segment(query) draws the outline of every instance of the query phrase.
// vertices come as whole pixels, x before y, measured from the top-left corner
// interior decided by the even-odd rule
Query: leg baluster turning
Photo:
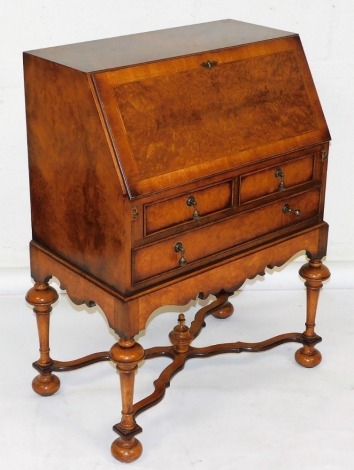
[[[41,396],[48,396],[52,395],[60,389],[60,382],[58,377],[52,374],[53,361],[50,356],[49,339],[49,330],[51,306],[58,298],[58,295],[54,288],[50,287],[47,283],[35,283],[34,287],[29,290],[26,297],[27,302],[32,305],[36,315],[39,339],[40,351],[40,358],[33,365],[40,374],[34,378],[32,384],[33,390]]]
[[[124,340],[120,339],[111,349],[110,354],[111,360],[115,362],[120,377],[122,404],[122,415],[121,422],[112,428],[121,436],[113,442],[111,447],[112,455],[118,460],[124,462],[130,462],[135,460],[141,456],[142,452],[142,445],[134,436],[143,430],[135,421],[133,410],[133,401],[135,374],[139,363],[144,357],[144,349],[133,339]]]
[[[328,268],[322,264],[321,260],[311,260],[302,267],[299,272],[300,276],[305,279],[305,284],[307,291],[307,305],[306,328],[305,332],[303,334],[304,346],[297,351],[295,355],[295,359],[301,366],[309,368],[317,366],[322,361],[321,353],[310,343],[317,338],[315,331],[315,320],[319,295],[321,289],[323,285],[323,281],[327,280],[330,276],[330,272]],[[307,340],[309,344],[305,344]]]

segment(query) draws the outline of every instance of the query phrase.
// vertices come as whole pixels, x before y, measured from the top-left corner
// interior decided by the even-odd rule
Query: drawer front
[[[226,209],[232,207],[233,196],[233,181],[230,180],[224,183],[188,193],[156,203],[145,205],[144,211],[145,219],[145,235],[149,235],[156,232],[188,221],[197,220],[207,215],[221,211]]]
[[[319,212],[320,196],[319,190],[313,190],[290,198],[286,198],[281,201],[261,207],[251,211],[242,213],[214,224],[209,225],[154,244],[133,250],[132,255],[132,280],[134,284],[155,276],[183,269],[179,264],[182,256],[186,259],[186,266],[196,267],[196,262],[215,254],[266,235],[276,231],[305,221],[317,216]],[[175,245],[179,242],[183,244],[184,253],[175,251]]]
[[[313,180],[314,176],[314,163],[315,155],[311,155],[287,162],[266,169],[254,172],[241,176],[240,181],[240,204],[246,203],[259,198],[281,191],[292,188],[299,185]]]

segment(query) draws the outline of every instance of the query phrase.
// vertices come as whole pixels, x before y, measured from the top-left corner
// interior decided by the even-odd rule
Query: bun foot
[[[219,309],[211,313],[216,318],[221,319],[225,319],[229,317],[233,314],[234,310],[234,307],[228,300],[226,296],[225,302],[219,307]]]
[[[321,362],[322,358],[321,354],[317,349],[304,346],[295,352],[295,359],[298,364],[304,367],[308,368],[312,368],[316,366]]]
[[[139,440],[134,437],[132,439],[126,440],[120,437],[118,438],[112,443],[111,450],[113,457],[122,462],[127,463],[131,462],[137,459],[141,456],[142,452],[142,445]]]
[[[60,386],[60,379],[55,375],[52,374],[48,375],[39,375],[34,378],[32,382],[32,387],[34,391],[38,394],[42,396],[50,396],[54,394],[59,390]]]

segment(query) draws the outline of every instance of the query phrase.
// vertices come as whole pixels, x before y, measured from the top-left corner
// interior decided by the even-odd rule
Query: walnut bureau
[[[101,361],[114,361],[120,376],[122,405],[121,421],[113,427],[119,436],[112,444],[112,455],[127,463],[141,456],[142,446],[136,436],[141,430],[135,416],[160,401],[171,378],[189,358],[218,354],[262,351],[286,342],[301,343],[295,357],[300,366],[314,367],[322,358],[315,346],[321,339],[315,332],[315,318],[320,287],[331,274],[321,261],[326,253],[328,226],[323,220],[328,150],[330,137],[299,37],[295,34],[230,20],[225,20],[190,26],[26,52],[24,62],[33,240],[30,245],[32,278],[36,282],[26,295],[36,314],[41,356],[34,364],[39,374],[33,381],[33,390],[43,396],[53,395],[61,385],[54,372],[71,370]],[[228,299],[246,280],[264,272],[266,267],[281,266],[296,254],[305,251],[310,260],[299,270],[307,289],[306,330],[302,333],[286,333],[255,344],[238,342],[199,348],[190,345],[209,314],[222,319],[232,314],[232,306]],[[52,305],[58,298],[57,291],[47,283],[54,275],[75,303],[100,306],[119,339],[112,349],[67,362],[52,359],[49,350],[49,319]],[[189,327],[182,313],[170,335],[171,345],[145,350],[134,340],[156,308],[166,305],[184,305],[194,298],[211,295],[217,298],[198,313]],[[168,356],[172,361],[154,384],[154,393],[137,403],[133,399],[135,374],[139,361],[159,356]]]

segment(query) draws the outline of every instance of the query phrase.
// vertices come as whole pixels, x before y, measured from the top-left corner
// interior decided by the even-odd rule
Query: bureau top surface
[[[293,35],[293,33],[233,20],[222,20],[212,22],[135,34],[79,43],[28,51],[29,54],[85,72],[92,72],[137,64],[197,53],[208,50],[216,50],[234,46],[279,38]]]

